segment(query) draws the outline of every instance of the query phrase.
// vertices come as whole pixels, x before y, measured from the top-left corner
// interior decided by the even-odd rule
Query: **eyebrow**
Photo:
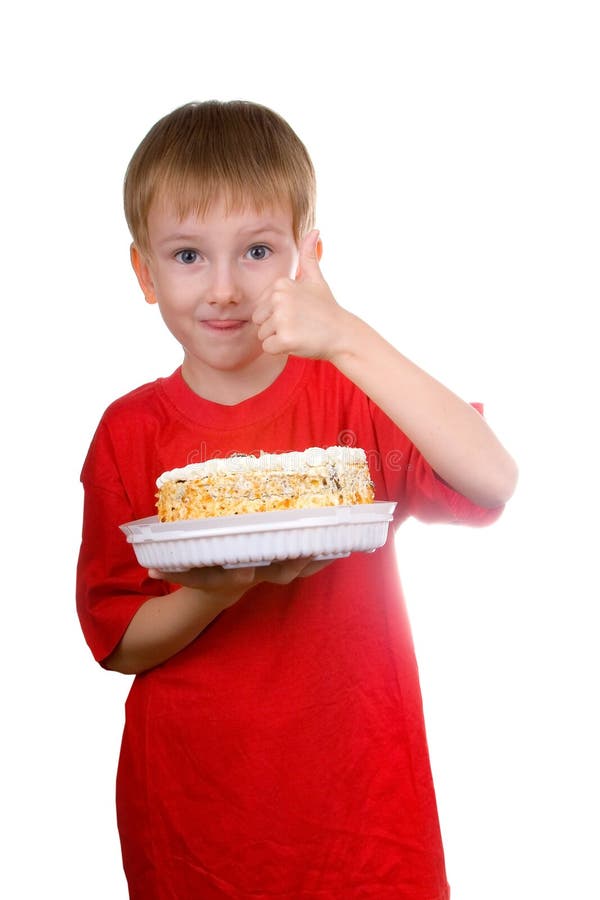
[[[253,225],[240,229],[238,234],[242,236],[249,237],[260,234],[276,234],[285,236],[287,234],[286,230],[275,225],[274,223],[267,222],[257,225]],[[199,239],[199,235],[195,233],[194,234],[179,232],[168,236],[159,242],[159,246],[175,242],[176,243],[183,242],[194,243]]]
[[[159,247],[160,246],[171,243],[192,243],[196,241],[198,237],[198,235],[187,234],[183,233],[175,233],[170,235],[158,242]]]
[[[286,229],[281,228],[270,222],[262,223],[256,226],[253,225],[246,228],[242,228],[239,233],[244,235],[248,234],[250,235],[265,232],[280,234],[284,235],[287,233]]]

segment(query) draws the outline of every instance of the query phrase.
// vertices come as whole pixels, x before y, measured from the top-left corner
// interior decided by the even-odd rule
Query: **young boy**
[[[424,728],[416,664],[396,567],[392,528],[385,548],[326,564],[303,559],[238,570],[206,568],[170,575],[140,568],[117,526],[154,513],[155,478],[164,470],[232,453],[282,452],[349,442],[366,450],[378,500],[396,500],[396,527],[410,514],[427,520],[490,524],[515,489],[516,466],[478,413],[400,354],[367,324],[338,305],[320,271],[321,240],[314,226],[315,183],[311,162],[302,143],[280,116],[257,104],[211,102],[185,105],[157,123],[138,148],[125,175],[125,209],[132,236],[131,260],[147,302],[157,304],[167,326],[183,347],[182,368],[117,400],[103,415],[84,465],[85,512],[78,576],[78,609],[85,636],[96,659],[106,668],[136,675],[129,697],[117,782],[118,822],[130,896],[139,900],[215,898],[307,898],[323,900],[442,900],[449,896]]]

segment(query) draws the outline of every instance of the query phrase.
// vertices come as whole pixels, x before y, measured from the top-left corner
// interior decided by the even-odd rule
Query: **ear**
[[[132,243],[130,249],[130,260],[147,303],[153,304],[157,302],[154,290],[153,282],[148,262],[136,245]]]

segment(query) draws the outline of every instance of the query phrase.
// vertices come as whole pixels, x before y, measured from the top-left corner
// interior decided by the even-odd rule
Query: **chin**
[[[233,373],[237,372],[241,374],[253,369],[266,355],[261,349],[256,353],[243,356],[234,357],[230,354],[220,354],[212,356],[208,355],[199,355],[185,351],[185,361],[190,367],[203,369],[206,372],[214,371],[216,373]]]

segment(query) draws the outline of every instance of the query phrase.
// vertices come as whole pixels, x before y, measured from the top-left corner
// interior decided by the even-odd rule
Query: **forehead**
[[[272,204],[259,207],[252,201],[233,206],[224,196],[220,195],[213,199],[205,209],[199,208],[190,201],[189,205],[182,207],[166,195],[151,205],[148,216],[148,231],[151,240],[163,238],[169,234],[182,236],[191,232],[209,232],[213,234],[225,234],[248,235],[268,231],[272,231],[288,237],[293,235],[293,218],[291,208],[288,204]]]

